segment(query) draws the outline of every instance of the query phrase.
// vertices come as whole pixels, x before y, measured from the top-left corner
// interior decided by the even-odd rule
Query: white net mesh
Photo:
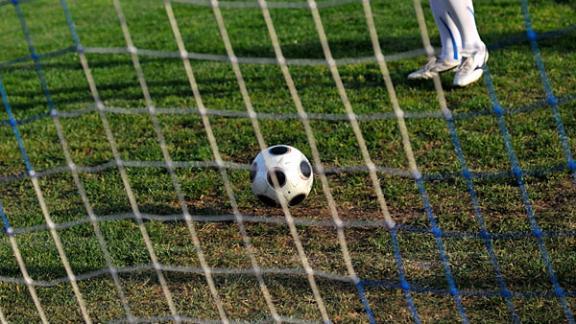
[[[573,104],[573,95],[554,96],[524,1],[522,6],[527,33],[547,97],[503,111],[488,69],[486,78],[489,97],[471,110],[452,112],[441,78],[436,76],[424,102],[407,101],[429,109],[406,109],[393,82],[400,77],[388,67],[422,55],[434,56],[421,1],[395,3],[421,38],[398,45],[385,44],[371,1],[258,2],[182,0],[145,3],[70,4],[62,0],[58,9],[46,1],[0,1],[10,36],[24,43],[27,53],[17,57],[18,47],[0,64],[0,89],[6,118],[0,135],[12,143],[2,148],[8,170],[0,174],[0,211],[7,236],[4,242],[11,259],[0,278],[0,322],[18,321],[29,297],[37,312],[24,321],[107,321],[282,322],[417,321],[435,319],[436,302],[452,312],[441,320],[484,319],[492,309],[475,308],[476,299],[491,300],[514,321],[520,321],[516,299],[555,297],[562,317],[573,323],[574,278],[562,271],[558,278],[545,238],[575,238],[572,215],[564,226],[539,225],[525,185],[528,177],[575,174],[569,138],[573,117],[564,118],[558,106]],[[283,201],[280,209],[262,209],[246,189],[247,159],[279,139],[300,142],[310,155],[317,179],[314,208],[292,209]],[[551,105],[563,159],[551,168],[526,168],[518,162],[504,116],[536,112],[544,105]],[[504,154],[488,170],[466,159],[456,123],[491,117],[497,119]],[[491,183],[515,181],[528,220],[506,229],[486,219],[485,207],[493,203],[479,199],[479,190],[492,191]],[[497,242],[523,242],[534,238],[534,255],[542,259],[537,265],[548,286],[539,290],[518,286],[501,265],[508,250]],[[449,146],[446,165],[434,170],[436,158],[421,152],[445,149],[432,142],[428,149],[412,138],[430,135],[418,122],[434,122]],[[291,24],[301,23],[308,14],[308,29],[296,29],[318,42],[310,45],[287,41]],[[348,11],[360,11],[349,39],[330,38],[329,30],[345,26]],[[40,86],[38,94],[10,95],[15,83],[31,74]],[[253,47],[270,55],[237,55],[237,43],[252,44],[257,36],[266,38],[269,48]],[[57,21],[68,30],[36,35],[43,18],[27,16],[36,7],[50,25]],[[78,92],[81,99],[69,98],[71,91],[59,89],[68,79],[85,83]],[[489,284],[466,277],[461,268],[477,266]],[[466,200],[465,206],[448,204],[457,211],[434,210],[435,203],[443,206],[445,201]],[[56,254],[45,258],[34,241],[48,242]],[[558,37],[574,32],[571,25],[540,36]],[[49,50],[62,34],[74,45]],[[13,287],[26,286],[28,297],[9,297]],[[192,51],[198,44],[219,49],[220,54]],[[54,309],[58,299],[74,298],[63,310]],[[315,101],[317,81],[329,95]],[[334,10],[335,21],[323,19],[320,10]],[[86,16],[99,15],[103,22],[88,24]],[[32,103],[37,97],[48,112],[37,110]],[[45,125],[38,138],[29,125]],[[570,263],[555,253],[561,269]],[[93,135],[93,125],[99,125],[100,143]],[[235,19],[245,8],[251,19]],[[238,37],[247,28],[259,35]],[[127,204],[117,203],[116,195],[125,195]],[[508,204],[508,193],[494,199]],[[43,137],[51,135],[56,142],[49,146]],[[392,9],[378,2],[379,13]],[[421,300],[434,297],[433,308]],[[464,136],[470,146],[483,146]],[[504,39],[513,45],[525,41]],[[39,206],[30,211],[20,205]],[[403,83],[401,93],[410,95]],[[366,49],[356,54],[354,46]],[[77,28],[75,13],[82,22]]]

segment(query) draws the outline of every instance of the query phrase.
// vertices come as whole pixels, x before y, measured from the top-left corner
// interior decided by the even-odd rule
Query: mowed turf
[[[521,167],[527,172],[525,183],[539,226],[552,235],[543,238],[560,284],[568,293],[567,304],[576,311],[576,237],[576,187],[567,170],[562,144],[530,46],[526,39],[520,0],[477,1],[475,5],[480,33],[491,49],[489,66],[497,97],[504,108],[514,112],[504,116]],[[537,242],[533,237],[517,182],[509,173],[511,164],[484,81],[464,89],[451,88],[452,74],[442,76],[448,106],[457,114],[456,128],[469,168],[481,175],[473,180],[486,226],[495,235],[494,250],[518,315],[524,322],[561,322],[567,320],[560,303],[555,297]],[[412,145],[435,216],[445,233],[467,232],[442,238],[467,316],[474,322],[500,322],[512,320],[484,244],[478,234],[478,225],[445,120],[437,117],[406,119]],[[152,263],[137,225],[125,215],[132,212],[118,169],[108,163],[114,159],[98,114],[92,111],[61,120],[74,163],[86,167],[105,166],[79,176],[95,213],[105,219],[99,224],[116,268],[147,266]],[[398,223],[424,230],[430,227],[421,197],[413,179],[390,172],[408,169],[398,126],[378,67],[371,62],[338,66],[355,113],[390,118],[361,119],[360,125],[373,161],[384,170],[378,174],[391,214]],[[66,163],[53,121],[47,118],[18,126],[35,171],[64,170],[41,177],[39,183],[55,223],[82,222],[58,231],[75,274],[80,275],[107,268],[92,226],[85,222],[86,212]],[[12,226],[25,232],[15,237],[31,277],[49,281],[67,276],[44,220],[30,179],[22,176],[25,170],[12,129],[4,122],[0,127],[0,199]],[[107,113],[123,161],[163,162],[163,157],[150,118],[142,110],[146,105],[129,55],[88,53],[87,59],[106,107],[133,109],[134,114]],[[576,30],[576,6],[574,1],[530,0],[531,21],[536,32],[561,31],[537,40],[572,151],[576,151]],[[327,176],[340,216],[345,221],[383,221],[368,173],[355,169],[363,163],[358,145],[347,119],[311,121],[324,167],[338,171]],[[264,278],[280,316],[319,322],[320,316],[290,232],[285,224],[247,223],[260,268],[297,270],[299,274],[264,274]],[[459,318],[432,233],[399,231],[399,245],[407,280],[420,290],[411,293],[420,318],[426,322],[453,322]],[[389,232],[383,228],[346,228],[345,234],[355,269],[360,278],[397,286],[399,280]],[[94,102],[77,55],[72,52],[41,60],[49,91],[59,111],[72,112],[93,108]],[[320,9],[335,58],[369,57],[373,54],[361,2]],[[180,58],[139,57],[154,104],[161,111],[168,108],[193,109],[196,105]],[[421,48],[421,40],[412,1],[372,1],[381,46],[387,56]],[[187,165],[175,169],[191,214],[208,216],[231,215],[232,209],[218,170]],[[82,43],[87,48],[126,48],[112,1],[72,1],[68,3]],[[176,52],[177,48],[162,1],[121,1],[134,44],[141,49]],[[169,174],[159,163],[143,167],[132,162],[126,170],[141,213],[159,216],[182,213]],[[230,320],[269,321],[271,316],[253,274],[214,274],[215,285]],[[231,114],[246,112],[230,63],[193,59],[192,64],[206,108]],[[199,114],[158,114],[169,152],[174,161],[214,161]],[[251,269],[238,227],[234,222],[196,223],[198,235],[209,266],[220,269]],[[295,114],[295,108],[279,68],[273,64],[241,64],[241,69],[257,113]],[[285,56],[290,59],[320,59],[324,56],[308,9],[270,9]],[[36,50],[42,54],[74,45],[59,1],[33,1],[21,4]],[[0,73],[16,118],[21,121],[49,110],[32,61],[1,66]],[[326,65],[292,65],[290,69],[304,106],[309,113],[342,115],[345,111]],[[199,270],[200,264],[189,231],[182,221],[150,220],[145,225],[161,264]],[[222,9],[237,57],[274,58],[274,54],[260,9]],[[218,313],[202,273],[165,271],[165,275],[179,314],[194,319],[219,320]],[[210,7],[173,3],[188,52],[222,55],[226,53]],[[250,121],[247,117],[209,116],[223,159],[244,166],[260,151]],[[425,57],[412,57],[388,63],[400,104],[406,113],[439,112],[437,95],[432,82],[408,82],[404,77],[425,62]],[[313,269],[341,277],[348,275],[334,227],[301,224],[297,230]],[[134,316],[144,319],[171,315],[154,271],[120,273],[122,287]],[[102,274],[78,282],[92,320],[98,323],[127,318],[110,275]],[[318,286],[332,320],[341,323],[369,321],[355,286],[349,283],[318,277]],[[367,285],[365,295],[378,322],[405,322],[413,319],[400,289]],[[37,289],[40,300],[52,322],[78,322],[82,319],[69,282],[63,281]],[[25,285],[2,281],[0,285],[0,308],[9,322],[36,322],[40,320]],[[0,5],[0,62],[30,55],[13,6]],[[312,157],[302,123],[297,119],[260,119],[266,143],[293,145]],[[249,216],[284,216],[281,210],[263,207],[251,193],[247,168],[232,168],[227,171],[241,212]],[[318,180],[308,200],[290,210],[296,219],[326,221],[332,218]],[[0,274],[5,278],[22,278],[6,235],[0,236]],[[427,3],[423,4],[432,41],[437,45],[437,34]],[[1,120],[8,119],[4,109],[0,111]],[[479,297],[477,291],[491,292]]]

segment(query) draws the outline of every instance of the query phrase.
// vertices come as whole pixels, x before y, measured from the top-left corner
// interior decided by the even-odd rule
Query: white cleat
[[[489,55],[487,50],[481,50],[483,51],[478,51],[469,56],[463,57],[463,60],[456,72],[453,83],[453,86],[464,87],[477,81],[482,77],[484,71],[484,67],[488,61]]]
[[[428,63],[419,69],[413,72],[408,75],[408,79],[413,80],[423,80],[432,79],[436,75],[443,72],[451,70],[459,66],[460,62],[458,61],[439,61],[436,57],[432,57],[428,62]]]

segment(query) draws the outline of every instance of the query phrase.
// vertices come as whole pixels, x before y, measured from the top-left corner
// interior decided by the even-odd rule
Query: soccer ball
[[[312,188],[313,180],[313,173],[310,163],[304,154],[297,149],[293,147],[285,145],[275,145],[259,153],[252,162],[250,175],[253,193],[263,202],[267,205],[272,206],[280,206],[280,199],[282,199],[290,206],[294,206],[302,202],[307,196]],[[274,187],[274,182],[272,173],[276,175],[277,183],[277,188]]]

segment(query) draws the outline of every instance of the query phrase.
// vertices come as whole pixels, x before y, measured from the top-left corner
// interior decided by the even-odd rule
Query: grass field
[[[476,0],[477,23],[485,42],[493,47],[489,67],[499,101],[511,113],[504,115],[520,164],[527,173],[525,181],[538,222],[544,231],[554,233],[544,239],[560,284],[568,292],[567,303],[576,311],[576,186],[567,170],[561,142],[525,32],[520,0]],[[528,221],[518,185],[509,172],[511,166],[484,81],[464,89],[451,89],[452,75],[442,76],[449,107],[459,116],[455,124],[470,169],[477,173],[474,183],[488,230],[495,234],[494,249],[518,314],[523,322],[565,322],[566,317],[552,287]],[[467,315],[472,322],[503,322],[512,320],[482,240],[476,234],[479,230],[445,120],[431,117],[406,119],[411,141],[440,228],[454,234],[443,237],[456,283],[462,293]],[[460,320],[452,297],[446,293],[447,285],[436,245],[414,179],[381,171],[382,188],[395,221],[417,231],[399,231],[399,242],[408,281],[423,291],[411,293],[421,319],[426,322],[451,322]],[[45,223],[29,177],[21,176],[26,171],[14,136],[7,122],[0,125],[0,200],[13,227],[21,232],[16,238],[32,278],[49,282],[67,276]],[[123,161],[164,161],[149,117],[138,109],[146,106],[129,54],[103,54],[88,50],[87,59],[106,107],[133,109],[134,114],[107,112]],[[576,1],[533,0],[529,7],[536,32],[560,31],[537,40],[572,149],[576,152]],[[345,221],[382,220],[368,174],[353,168],[364,164],[349,121],[313,119],[312,124],[324,166],[340,171],[327,175],[341,216]],[[154,163],[143,167],[133,163],[126,168],[141,212],[159,217],[145,223],[161,264],[198,269],[199,262],[186,225],[169,217],[182,213],[167,169]],[[109,166],[80,175],[91,204],[99,218],[132,212],[117,168],[107,163],[114,160],[98,114],[90,111],[61,121],[76,164],[83,167]],[[281,316],[319,322],[320,315],[286,224],[248,223],[247,228],[262,269],[297,269],[300,274],[267,274],[264,278]],[[66,163],[52,118],[45,118],[18,126],[35,171],[62,170],[39,178],[50,214],[57,224],[86,220],[86,212]],[[362,279],[399,283],[389,232],[381,227],[349,227],[345,231],[355,269]],[[95,105],[77,54],[72,51],[41,60],[51,95],[59,111],[75,113]],[[320,9],[335,58],[369,57],[373,54],[361,2]],[[157,110],[196,107],[181,59],[141,56],[140,61]],[[422,48],[420,35],[412,1],[379,0],[372,3],[381,44],[386,55]],[[73,1],[69,4],[82,44],[88,48],[126,48],[111,0]],[[141,50],[178,51],[161,1],[121,1],[135,45]],[[232,211],[218,170],[186,166],[175,169],[192,215],[230,215]],[[393,111],[377,65],[369,62],[338,66],[356,114],[370,116]],[[212,155],[199,114],[158,114],[173,161],[213,161]],[[254,322],[271,320],[253,274],[215,274],[215,282],[229,319]],[[59,1],[32,0],[21,5],[37,51],[42,54],[74,45]],[[191,60],[207,108],[231,114],[246,111],[229,62]],[[285,54],[288,59],[323,59],[322,51],[309,10],[304,9],[270,9]],[[257,112],[292,114],[296,111],[278,65],[271,64],[241,64],[241,69]],[[250,264],[235,222],[201,222],[196,227],[210,267],[249,270]],[[49,109],[32,61],[0,66],[0,73],[16,118],[23,121]],[[223,9],[223,14],[237,57],[274,58],[274,52],[259,8]],[[294,65],[289,68],[308,113],[343,115],[344,109],[326,65]],[[0,248],[0,308],[9,322],[31,323],[40,321],[26,287],[3,279],[22,277],[6,235],[1,235]],[[174,9],[189,52],[226,55],[211,8],[174,2]],[[249,118],[211,114],[210,119],[224,160],[245,166],[260,151]],[[164,272],[180,315],[203,320],[219,320],[217,311],[201,273]],[[399,172],[408,168],[396,119],[392,117],[359,122],[371,155],[378,166]],[[141,267],[151,263],[136,223],[126,217],[99,222],[116,267]],[[439,112],[433,82],[407,82],[405,75],[425,62],[425,56],[413,56],[388,63],[402,109],[409,113]],[[347,275],[334,227],[302,224],[297,229],[314,270],[339,276]],[[119,274],[134,316],[144,319],[171,315],[153,270]],[[83,222],[58,231],[75,274],[79,275],[107,268],[91,224]],[[369,321],[353,284],[318,277],[318,283],[331,318],[340,324]],[[110,275],[104,274],[78,282],[94,322],[126,319]],[[50,321],[75,322],[83,320],[69,283],[57,280],[53,286],[36,288]],[[401,290],[367,286],[365,293],[378,322],[407,322],[412,320]],[[30,55],[13,5],[0,6],[0,62]],[[267,144],[289,143],[310,156],[310,149],[299,119],[260,119]],[[283,216],[282,210],[263,207],[251,193],[247,168],[228,169],[241,213],[252,216]],[[308,200],[291,210],[296,219],[321,221],[332,219],[318,180]],[[427,22],[434,44],[438,44],[433,20],[425,2]],[[497,292],[487,296],[472,293],[479,291]],[[0,121],[9,118],[2,108]]]

